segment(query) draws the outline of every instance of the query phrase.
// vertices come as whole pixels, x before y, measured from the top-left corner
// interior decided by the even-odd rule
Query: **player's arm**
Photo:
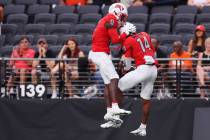
[[[123,45],[123,49],[122,47],[124,53],[121,59],[123,61],[124,65],[124,69],[125,71],[129,71],[131,67],[132,62],[131,51],[132,42],[128,39],[126,40],[125,41]]]
[[[108,33],[110,37],[113,44],[120,43],[124,40],[125,40],[126,36],[127,36],[126,33],[124,33],[121,35],[120,36],[117,30],[117,28],[110,28],[109,30],[108,28]]]

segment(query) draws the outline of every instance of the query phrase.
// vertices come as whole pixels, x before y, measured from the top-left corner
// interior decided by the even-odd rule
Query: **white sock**
[[[141,123],[140,128],[146,129],[146,124]]]
[[[119,108],[119,107],[118,103],[112,103],[112,108]]]

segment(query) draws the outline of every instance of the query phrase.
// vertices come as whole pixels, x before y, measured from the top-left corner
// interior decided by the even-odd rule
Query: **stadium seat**
[[[27,14],[30,15],[35,15],[41,13],[49,13],[50,11],[50,6],[48,5],[42,5],[34,4],[36,5],[31,5],[28,7]]]
[[[162,23],[169,24],[171,23],[171,19],[172,15],[167,13],[153,13],[155,14],[151,14],[150,19],[150,24],[158,23]]]
[[[30,5],[38,3],[37,2],[37,0],[15,0],[15,4],[22,5]]]
[[[159,41],[160,39],[160,45],[167,46],[172,46],[172,44],[176,41],[182,41],[182,36],[180,35],[173,35],[167,34],[169,35],[161,35]]]
[[[79,15],[78,14],[70,13],[65,13],[58,15],[57,19],[57,23],[62,24],[69,24],[73,25],[77,24],[79,19]]]
[[[146,6],[132,6],[128,7],[128,14],[139,13],[149,14],[148,13],[148,7]]]
[[[7,18],[6,23],[9,24],[27,24],[28,22],[28,15],[24,14],[10,14]]]
[[[54,46],[49,46],[49,50],[51,50],[54,55],[54,56],[58,56],[58,55],[61,50],[63,46],[56,45]]]
[[[28,15],[24,14],[12,14],[8,15],[8,16],[6,20],[6,23],[9,24],[16,24],[18,26],[17,31],[17,33],[22,34],[23,32],[23,30],[26,23],[27,25],[28,21]]]
[[[7,16],[10,14],[23,14],[25,11],[25,5],[16,5],[10,4],[12,5],[6,5],[4,8],[4,15]]]
[[[143,32],[147,30],[146,29],[145,24],[133,24],[136,26],[136,30],[139,34],[139,32]]]
[[[173,26],[174,25],[181,23],[186,23],[193,24],[195,20],[195,14],[175,14],[173,22]]]
[[[64,45],[67,40],[71,38],[75,39],[78,43],[80,45],[84,44],[83,43],[83,36],[82,35],[68,34],[69,35],[65,35],[59,36],[58,44],[59,42],[60,45]]]
[[[78,9],[78,14],[79,14],[82,15],[80,14],[94,13],[99,13],[100,7],[97,5],[86,5],[84,6],[80,6]]]
[[[210,6],[205,6],[201,9],[201,13],[210,13]]]
[[[105,6],[101,8],[101,11],[103,16],[107,14],[109,9],[110,5],[105,5]]]
[[[0,48],[4,45],[5,41],[5,35],[0,35]]]
[[[59,4],[59,0],[39,0],[39,3],[42,5],[48,5]]]
[[[75,27],[73,31],[74,34],[79,34],[83,35],[92,34],[95,27],[95,25],[91,24],[78,24],[76,25],[75,26]]]
[[[6,46],[1,48],[0,49],[0,53],[2,57],[10,57],[12,53],[12,51],[14,47],[15,46]]]
[[[173,33],[176,34],[184,35],[189,34],[193,34],[196,26],[195,24],[189,24],[185,23],[187,24],[182,23],[184,24],[179,23],[181,24],[176,24],[174,30],[173,28]]]
[[[80,19],[80,23],[83,24],[97,24],[98,22],[102,17],[102,15],[101,14],[93,13],[89,13],[87,14],[83,14]]]
[[[91,45],[92,43],[92,35],[87,35],[83,37],[84,39],[84,40],[83,44],[86,45]]]
[[[36,14],[34,19],[34,23],[39,24],[46,24],[44,25],[54,24],[56,19],[56,15],[51,13],[38,13],[40,14]]]
[[[204,24],[204,25],[206,29],[207,36],[210,37],[210,24]]]
[[[199,14],[197,15],[196,24],[209,24],[210,22],[210,13],[201,13],[203,14]],[[209,8],[210,8],[210,7],[209,6]]]
[[[59,15],[59,14],[68,13],[73,13],[75,9],[75,7],[73,6],[59,5],[58,5],[53,9],[53,13]]]
[[[27,34],[36,36],[37,35],[41,35],[46,34],[45,30],[46,32],[46,25],[42,24],[28,24],[25,26],[24,33]]]
[[[172,14],[174,13],[174,7],[169,5],[167,6],[156,6],[152,7],[151,14],[163,13]]]
[[[38,40],[38,39],[43,38],[45,38],[46,39],[49,46],[53,45],[57,45],[58,41],[58,36],[56,35],[40,35],[36,37],[35,36],[34,43],[36,44]]]
[[[5,44],[9,44],[11,41],[14,35],[16,34],[17,30],[17,25],[13,24],[5,24],[1,25],[2,27],[1,26],[2,30],[2,34],[5,35]]]
[[[190,40],[194,38],[194,34],[188,34],[183,36],[181,37],[183,37],[182,40],[183,44],[187,46]]]
[[[32,35],[15,35],[12,41],[12,44],[10,45],[17,45],[19,41],[22,37],[26,37],[29,38],[30,44],[31,44],[35,43],[33,42],[34,36]]]
[[[147,24],[148,20],[148,15],[143,13],[132,13],[134,14],[129,14],[128,19],[128,21],[134,23],[135,24],[139,24],[139,23],[143,24]]]
[[[186,13],[193,14],[197,14],[198,10],[199,9],[195,6],[181,5],[179,6],[178,6],[176,10],[176,14],[182,14]]]
[[[79,46],[80,50],[84,52],[85,56],[88,56],[90,49],[91,51],[91,46],[85,45],[81,45]]]
[[[150,24],[149,27],[149,33],[152,34],[158,34],[156,35],[165,34],[169,34],[170,30],[170,24],[156,23],[158,24]]]
[[[0,5],[5,5],[3,6],[10,4],[11,2],[11,0],[0,0]]]
[[[70,31],[72,26],[68,24],[52,24],[48,26],[47,25],[47,30],[48,34],[52,34],[53,36],[53,34],[57,35],[70,34]]]

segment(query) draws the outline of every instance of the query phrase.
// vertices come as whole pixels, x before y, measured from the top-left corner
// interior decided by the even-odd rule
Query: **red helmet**
[[[204,25],[198,25],[197,27],[196,25],[196,30],[199,30],[205,32],[206,30]]]

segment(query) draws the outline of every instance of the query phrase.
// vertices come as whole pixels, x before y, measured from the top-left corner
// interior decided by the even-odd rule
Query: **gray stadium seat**
[[[170,24],[171,22],[172,15],[167,13],[153,13],[155,14],[151,14],[150,19],[150,24],[159,23],[161,23]]]
[[[78,9],[78,14],[79,14],[82,15],[80,14],[94,13],[99,13],[100,7],[97,5],[83,5],[85,6],[80,6]]]
[[[188,34],[183,36],[181,37],[183,37],[182,40],[183,44],[187,46],[190,40],[194,38],[194,34]]]
[[[79,15],[78,14],[70,13],[65,13],[58,15],[57,19],[57,23],[62,24],[69,24],[73,25],[77,24],[79,19]]]
[[[150,24],[149,27],[149,33],[152,34],[158,34],[156,35],[165,34],[169,34],[170,30],[170,24],[157,23],[155,24]]]
[[[34,19],[34,23],[39,24],[46,24],[44,25],[54,24],[56,19],[56,15],[55,14],[47,13],[38,13],[40,14],[36,14]]]
[[[17,30],[17,25],[13,24],[5,24],[1,25],[2,27],[1,26],[2,30],[2,34],[6,36],[5,40],[5,44],[10,44],[11,41],[14,35],[16,34]]]
[[[37,0],[15,0],[15,4],[24,5],[30,5],[38,3],[37,2]]]
[[[162,13],[173,14],[174,10],[174,7],[169,5],[165,6],[156,6],[152,7],[151,14]]]
[[[167,34],[169,35],[161,35],[160,38],[160,45],[168,46],[172,46],[172,44],[176,41],[182,41],[182,36],[180,35],[173,35]]]
[[[0,53],[2,57],[10,57],[12,53],[12,51],[14,47],[15,46],[6,46],[1,48],[0,49]]]
[[[39,3],[42,5],[48,5],[59,4],[59,0],[39,0]]]
[[[132,13],[134,14],[129,14],[128,19],[128,21],[134,23],[138,24],[139,23],[143,24],[147,24],[148,20],[148,15],[143,13]]]
[[[72,26],[68,24],[52,24],[48,26],[47,25],[47,30],[48,34],[53,34],[58,35],[69,34]]]
[[[75,7],[73,6],[59,5],[58,5],[53,9],[53,13],[59,15],[57,14],[68,13],[73,13],[75,9]]]
[[[36,44],[39,38],[45,38],[46,39],[49,46],[53,45],[57,45],[58,41],[58,36],[56,35],[41,35],[37,36],[34,40],[35,45]]]
[[[88,24],[86,23],[91,24],[97,24],[100,19],[101,19],[102,15],[97,13],[89,13],[87,14],[83,14],[80,19],[80,23],[83,24]]]
[[[25,11],[25,5],[16,5],[10,4],[12,5],[6,5],[4,8],[4,12],[5,16],[9,15],[10,14],[23,14]]]
[[[210,37],[210,24],[204,24],[204,25],[206,29],[207,36]]]
[[[173,28],[173,33],[176,34],[184,35],[189,34],[193,34],[196,26],[194,25],[196,24],[189,24],[185,23],[187,24],[176,24],[174,30]]]
[[[0,5],[5,5],[3,6],[10,4],[11,2],[11,0],[0,0]]]
[[[49,13],[50,11],[50,6],[48,5],[42,5],[34,4],[36,5],[31,5],[28,7],[27,14],[29,15],[33,15],[41,13]]]
[[[5,35],[0,35],[0,47],[2,47],[5,43]]]
[[[81,45],[79,46],[80,50],[84,52],[85,56],[88,56],[90,49],[91,51],[91,46],[87,45]]]
[[[42,24],[27,24],[25,27],[24,32],[25,34],[34,35],[41,35],[45,34],[46,29],[46,25]]]
[[[61,45],[64,45],[66,41],[70,38],[71,38],[75,39],[78,43],[79,45],[83,44],[83,36],[82,35],[68,34],[70,35],[65,35],[59,36],[59,41],[57,42]]]
[[[201,13],[210,13],[210,6],[205,6],[201,9]]]
[[[95,27],[95,25],[91,24],[79,24],[75,25],[75,27],[73,31],[73,33],[78,34],[84,35],[91,34],[92,34]]]
[[[178,6],[176,10],[176,14],[182,14],[186,13],[193,14],[197,14],[198,10],[199,9],[195,6],[181,5],[179,6]]]
[[[173,21],[173,25],[179,24],[182,23],[188,23],[193,24],[195,20],[195,14],[176,14],[174,17]]]
[[[196,24],[209,24],[210,22],[210,13],[201,13],[203,14],[199,14],[197,15]],[[210,7],[209,6],[209,8],[210,8]]]
[[[101,8],[102,15],[106,15],[108,12],[110,5],[105,5],[105,6]]]
[[[86,45],[91,45],[92,43],[92,35],[86,35],[85,37],[84,35],[84,40],[83,44]]]
[[[148,7],[146,6],[131,6],[129,7],[128,8],[128,14],[141,13],[148,14]]]
[[[21,33],[19,34],[23,33],[23,30],[26,23],[27,25],[28,21],[28,15],[24,14],[12,14],[8,15],[8,16],[6,20],[6,23],[9,24],[16,24],[18,26],[17,31],[17,33]]]
[[[145,32],[146,30],[145,24],[133,24],[136,26],[136,30],[138,33],[141,32]]]
[[[34,44],[33,43],[34,36],[32,35],[15,35],[12,41],[12,45],[17,45],[19,41],[22,37],[28,37],[29,39],[30,44]]]

